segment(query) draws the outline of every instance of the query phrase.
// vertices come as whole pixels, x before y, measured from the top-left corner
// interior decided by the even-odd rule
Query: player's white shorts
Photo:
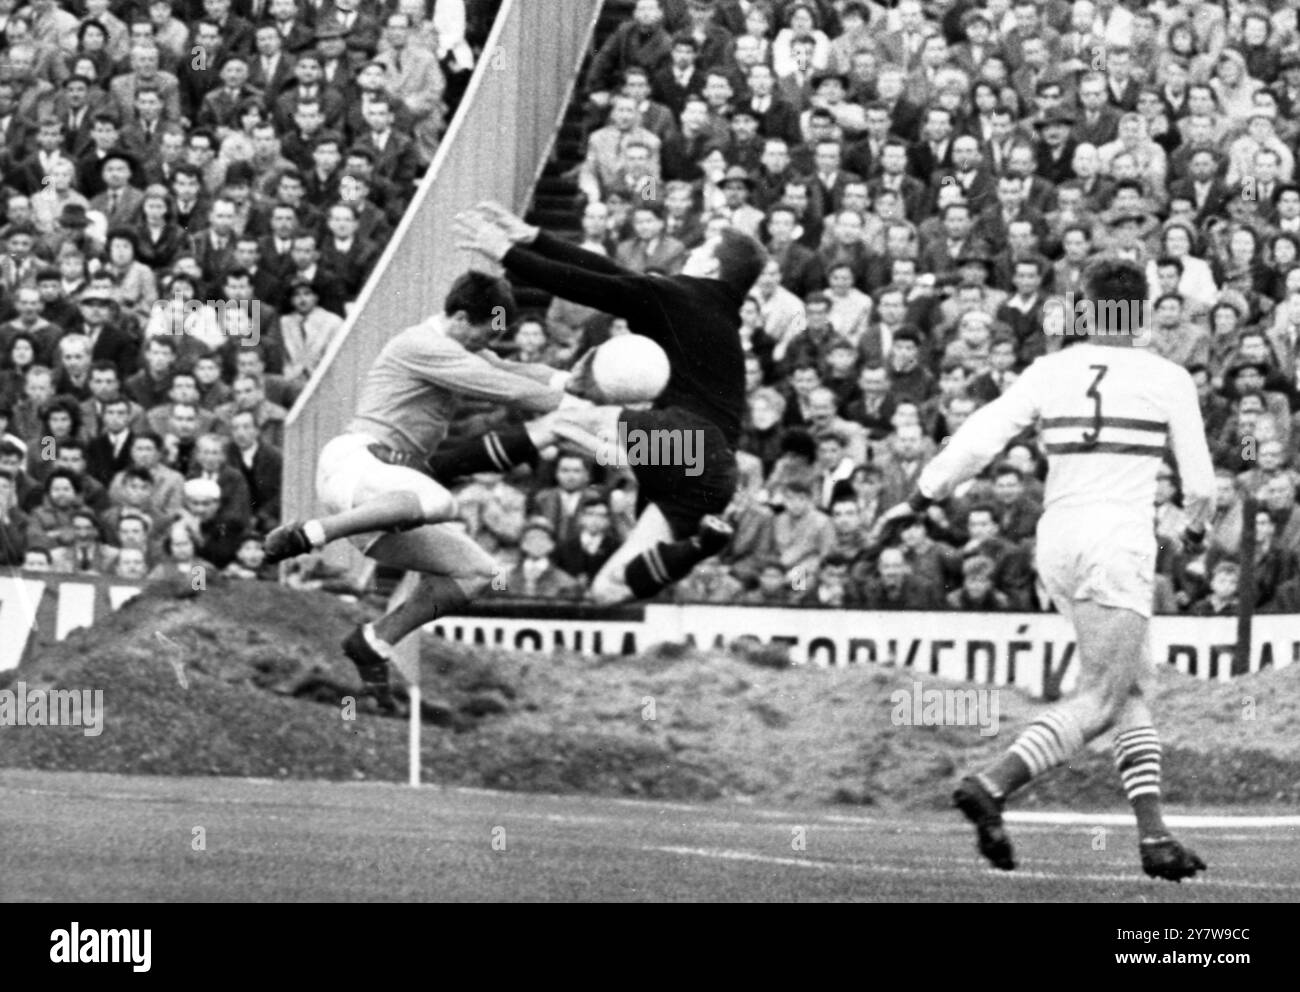
[[[435,480],[414,469],[382,462],[369,452],[369,446],[380,442],[365,434],[343,434],[327,443],[320,453],[316,482],[317,496],[328,514],[343,512],[380,496],[396,492],[412,492],[419,498],[423,507],[434,507],[445,503],[451,499],[449,492]],[[377,532],[352,536],[350,540],[364,551],[381,535]]]
[[[1073,603],[1080,601],[1090,601],[1099,605],[1130,610],[1150,619],[1153,610],[1156,546],[1153,524],[1084,518],[1081,512],[1067,512],[1058,515],[1044,514],[1038,525],[1036,543],[1036,567],[1043,585],[1062,614],[1073,621]]]

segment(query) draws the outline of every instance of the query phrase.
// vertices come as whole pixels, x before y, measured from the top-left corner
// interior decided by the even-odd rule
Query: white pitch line
[[[1169,815],[1164,818],[1169,827],[1197,828],[1265,828],[1300,827],[1300,816]],[[1024,811],[1005,813],[1004,820],[1013,823],[1093,826],[1120,826],[1133,825],[1132,814],[1093,814],[1066,812],[1034,812]]]
[[[463,794],[475,796],[494,797],[499,797],[503,795],[517,795],[517,793],[510,793],[503,790],[464,786],[453,786],[452,791]],[[400,785],[400,783],[376,783],[379,784],[389,784]]]
[[[952,871],[948,869],[875,864],[860,862],[832,862],[810,859],[779,857],[744,851],[672,846],[646,846],[643,851],[698,857],[716,860],[757,863],[817,870],[848,870],[879,874],[952,877]],[[1024,871],[1004,872],[985,869],[980,874],[1013,881],[1079,881],[1145,883],[1137,874],[1080,874],[1040,871]],[[1259,882],[1215,880],[1208,878],[1199,878],[1189,882],[1190,886],[1211,886],[1223,888],[1262,890],[1297,891],[1300,886]]]
[[[706,810],[705,806],[670,802],[665,802],[650,800],[614,797],[605,800],[615,805],[637,807],[653,806],[654,808],[666,811],[697,812]]]
[[[1168,826],[1188,828],[1279,828],[1300,826],[1300,816],[1292,815],[1265,816],[1259,815],[1218,815],[1172,814],[1164,817]],[[1133,824],[1132,814],[1120,813],[1102,813],[1013,811],[1005,814],[1004,819],[1011,823],[1060,826],[1124,826]],[[870,825],[892,826],[894,820],[831,814],[821,817],[823,822],[865,826]],[[908,831],[928,828],[925,824],[907,825]],[[940,831],[947,829],[938,825]]]
[[[446,791],[472,796],[510,800],[525,796],[539,800],[561,800],[570,802],[597,799],[612,805],[638,807],[644,808],[649,807],[663,811],[676,811],[697,812],[705,810],[703,806],[639,799],[629,799],[617,797],[605,797],[552,793],[523,793],[515,791],[466,786],[448,786]]]

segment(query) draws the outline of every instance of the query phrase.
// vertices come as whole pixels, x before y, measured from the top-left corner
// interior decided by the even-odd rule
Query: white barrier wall
[[[1038,696],[1052,682],[1069,692],[1078,674],[1073,631],[1059,614],[981,614],[775,609],[750,607],[648,605],[642,611],[642,620],[511,616],[449,618],[426,629],[456,642],[531,651],[562,649],[601,654],[632,654],[658,642],[692,641],[699,647],[721,647],[741,637],[752,637],[765,644],[787,644],[796,663],[835,666],[868,662],[910,668],[921,674],[994,685],[1017,685]],[[1156,617],[1151,626],[1152,653],[1155,660],[1202,679],[1230,679],[1236,632],[1236,618]],[[1300,625],[1290,616],[1256,616],[1250,670],[1288,665],[1300,658]]]
[[[81,577],[48,573],[29,573],[0,575],[0,672],[16,668],[25,654],[34,644],[61,641],[75,629],[91,626],[97,618],[120,607],[141,592],[142,584],[101,577]]]

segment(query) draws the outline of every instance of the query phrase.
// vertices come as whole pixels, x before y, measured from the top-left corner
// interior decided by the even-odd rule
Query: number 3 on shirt
[[[1083,443],[1092,446],[1097,446],[1102,425],[1102,397],[1098,390],[1099,385],[1108,371],[1108,365],[1089,365],[1097,374],[1085,395],[1094,400],[1093,427],[1084,433]]]

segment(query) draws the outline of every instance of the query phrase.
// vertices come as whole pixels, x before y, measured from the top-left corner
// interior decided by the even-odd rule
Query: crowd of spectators
[[[498,4],[483,0],[0,0],[0,565],[141,579],[191,574],[196,566],[244,578],[266,578],[260,537],[279,520],[284,417],[343,322],[426,170],[471,70]]]
[[[1183,548],[1177,465],[1165,464],[1152,519],[1160,544],[1155,610],[1206,615],[1235,612],[1244,498],[1259,499],[1253,555],[1261,610],[1300,610],[1300,512],[1296,512],[1300,303],[1300,189],[1294,172],[1300,119],[1300,25],[1294,5],[1094,0],[901,0],[891,8],[858,0],[635,0],[627,20],[597,51],[583,84],[588,156],[574,175],[585,198],[581,245],[639,271],[672,273],[709,233],[729,225],[762,239],[772,259],[742,311],[749,413],[739,456],[742,484],[727,514],[738,537],[673,592],[679,600],[891,609],[1046,610],[1032,562],[1046,466],[1038,434],[1019,436],[983,475],[924,516],[882,527],[881,513],[907,497],[924,463],[979,406],[999,396],[1034,358],[1062,346],[1063,311],[1093,258],[1130,258],[1148,271],[1151,315],[1146,346],[1187,367],[1195,379],[1220,487],[1206,549]],[[461,493],[467,526],[501,561],[498,595],[578,598],[627,526],[635,498],[625,475],[562,452],[534,478],[477,480]],[[516,329],[517,354],[564,368],[588,348],[627,329],[623,322],[559,299]]]
[[[1097,257],[1131,258],[1149,272],[1150,347],[1192,371],[1220,484],[1206,549],[1184,549],[1176,464],[1165,465],[1152,521],[1160,542],[1156,611],[1201,614],[1234,612],[1245,497],[1258,499],[1253,553],[1260,609],[1300,612],[1300,513],[1296,513],[1300,307],[1300,190],[1295,173],[1300,116],[1300,24],[1294,6],[1098,0],[901,0],[892,8],[858,0],[636,0],[582,80],[588,155],[573,176],[583,196],[581,245],[643,272],[672,272],[709,233],[728,225],[761,238],[773,258],[741,311],[748,403],[730,548],[672,591],[679,600],[886,609],[1047,609],[1031,563],[1046,463],[1037,433],[1018,437],[982,476],[921,518],[880,525],[945,439],[1037,357],[1062,345],[1060,301],[1080,292],[1086,264]],[[141,577],[186,573],[196,564],[262,577],[260,534],[277,521],[283,416],[341,322],[427,165],[475,52],[465,39],[490,3],[399,0],[0,1],[0,308],[0,563]],[[477,478],[457,491],[465,527],[499,558],[495,595],[576,601],[635,519],[636,491],[628,473],[555,449],[533,475]],[[513,357],[568,367],[586,350],[627,329],[624,322],[559,299],[511,329]],[[471,405],[463,430],[510,415]]]

